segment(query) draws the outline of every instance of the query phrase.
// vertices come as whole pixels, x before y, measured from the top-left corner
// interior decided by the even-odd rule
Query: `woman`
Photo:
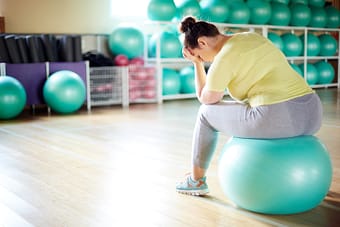
[[[184,34],[183,56],[194,64],[195,72],[196,93],[201,105],[197,118],[193,137],[192,160],[192,172],[186,176],[185,180],[176,185],[176,190],[181,193],[193,195],[203,195],[209,192],[205,175],[216,147],[219,132],[232,136],[248,138],[262,138],[266,139],[291,137],[303,135],[310,135],[315,133],[320,129],[322,118],[322,106],[319,98],[300,75],[290,66],[282,52],[267,39],[257,33],[247,32],[230,35],[221,34],[215,25],[204,21],[199,21],[192,17],[186,17],[180,24],[179,30]],[[221,101],[226,90],[235,101]],[[210,62],[211,64],[206,74],[204,62]]]

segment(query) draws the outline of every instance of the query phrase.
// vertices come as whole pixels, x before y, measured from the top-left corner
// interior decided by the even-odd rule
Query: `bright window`
[[[111,0],[111,12],[113,17],[128,18],[147,18],[147,7],[149,3],[150,0]]]

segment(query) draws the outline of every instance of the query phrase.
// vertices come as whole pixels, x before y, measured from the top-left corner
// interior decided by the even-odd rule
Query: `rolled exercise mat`
[[[28,48],[25,37],[19,36],[17,36],[15,37],[17,44],[22,63],[29,63],[30,61],[29,55]]]
[[[5,35],[0,35],[0,62],[10,63],[10,60],[8,52],[4,38]]]
[[[19,52],[17,44],[15,39],[15,35],[6,35],[5,37],[5,41],[7,49],[9,54],[11,64],[12,63],[21,63],[20,53]]]
[[[59,40],[60,44],[59,48],[60,57],[62,61],[71,62],[72,62],[74,58],[73,53],[73,41],[72,36],[67,35],[63,35]]]
[[[51,34],[42,34],[41,37],[42,42],[44,47],[46,56],[46,60],[50,62],[54,62],[58,61],[57,43],[56,40],[55,36]]]
[[[39,56],[38,51],[39,53],[39,48],[37,40],[35,36],[33,35],[30,35],[26,36],[26,41],[28,46],[30,59],[31,59],[31,62],[36,63],[41,62]]]
[[[36,37],[35,35],[37,42],[38,50],[38,54],[40,61],[40,62],[44,62],[48,60],[47,59],[45,52],[45,49],[42,38],[41,37],[37,35]]]
[[[75,62],[80,61],[82,61],[82,51],[81,40],[81,36],[79,35],[74,35],[73,38],[73,55],[74,59],[73,59]]]

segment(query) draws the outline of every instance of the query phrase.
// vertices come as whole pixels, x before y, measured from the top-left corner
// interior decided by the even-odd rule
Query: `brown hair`
[[[184,46],[186,47],[193,48],[197,48],[198,46],[198,38],[202,36],[213,37],[219,35],[220,33],[218,29],[214,24],[203,21],[199,21],[194,18],[195,17],[189,16],[183,19],[179,25],[179,31],[185,35],[184,42]]]

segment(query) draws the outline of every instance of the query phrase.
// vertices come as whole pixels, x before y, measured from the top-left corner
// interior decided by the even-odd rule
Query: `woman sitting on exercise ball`
[[[247,138],[282,138],[303,135],[311,135],[317,132],[321,126],[322,116],[322,105],[318,96],[308,85],[302,77],[290,66],[282,52],[266,38],[254,32],[246,32],[229,35],[222,34],[215,25],[204,21],[199,21],[192,17],[186,17],[181,21],[179,29],[184,35],[183,56],[194,64],[195,72],[196,93],[201,105],[197,118],[193,136],[192,163],[191,173],[187,175],[184,181],[177,184],[176,188],[177,192],[192,195],[203,195],[209,192],[205,175],[216,147],[219,131],[231,136]],[[234,101],[221,101],[226,90]],[[211,62],[208,72],[205,71],[204,62]]]

